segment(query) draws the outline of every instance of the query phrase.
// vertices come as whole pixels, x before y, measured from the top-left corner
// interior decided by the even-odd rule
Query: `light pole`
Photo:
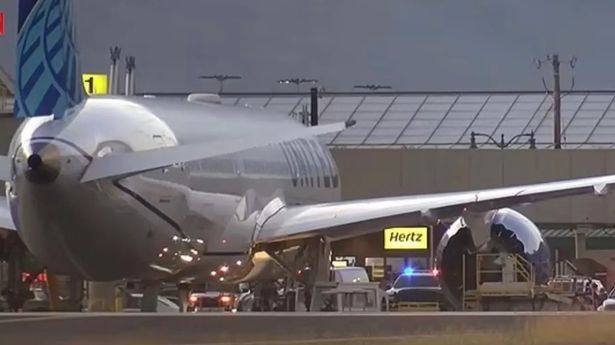
[[[504,134],[501,134],[500,142],[496,141],[490,134],[480,133],[472,131],[471,134],[471,141],[470,148],[475,149],[477,148],[476,137],[484,137],[488,139],[487,141],[490,141],[499,148],[503,149],[511,145],[513,141],[521,137],[529,137],[528,141],[530,145],[530,149],[535,149],[536,147],[535,143],[534,132],[517,134],[518,135],[513,136],[507,143],[504,138]]]
[[[278,80],[278,84],[284,85],[295,84],[297,93],[301,92],[300,91],[300,85],[306,83],[310,83],[314,84],[319,83],[317,79],[297,78],[290,78],[286,79],[282,79]]]
[[[226,75],[203,75],[198,78],[203,79],[214,79],[218,81],[219,83],[219,90],[218,92],[219,94],[223,92],[223,85],[224,81],[229,80],[237,80],[242,78],[241,76],[235,75],[228,75],[224,74]]]
[[[354,85],[354,88],[361,89],[367,89],[371,91],[376,91],[382,89],[392,89],[392,87],[388,85],[372,84],[365,84],[361,85]]]

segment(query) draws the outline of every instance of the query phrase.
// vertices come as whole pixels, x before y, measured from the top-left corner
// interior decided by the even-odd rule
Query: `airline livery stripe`
[[[36,38],[34,41],[28,48],[24,54],[21,61],[22,65],[26,63],[38,47],[39,47],[40,43],[40,38]]]
[[[313,187],[313,182],[310,170],[309,163],[306,158],[302,149],[301,145],[299,141],[294,141],[290,143],[293,145],[297,151],[298,156],[303,165],[304,169],[305,182],[306,186],[310,186]]]
[[[323,181],[325,188],[329,188],[330,186],[329,175],[333,174],[332,173],[331,171],[327,171],[328,167],[324,161],[322,157],[323,153],[321,148],[318,144],[313,141],[308,141],[308,144],[312,147],[313,151],[318,159],[319,165],[322,170]]]
[[[298,162],[300,167],[301,183],[302,186],[308,186],[308,172],[306,164],[298,150],[294,144],[294,142],[290,142],[289,145]]]
[[[45,110],[47,106],[52,105],[52,109],[57,104],[60,94],[56,89],[54,86],[50,86],[45,95],[42,101],[36,111],[38,113],[43,113]]]
[[[47,29],[49,32],[53,32],[59,25],[61,22],[61,18],[59,15],[52,23],[48,25]]]
[[[315,179],[318,181],[319,177],[315,162],[308,146],[307,145],[307,140],[303,139],[300,139],[298,143],[298,144],[302,151],[306,159],[308,165],[310,177],[310,184],[313,188],[315,184],[313,180]]]
[[[280,146],[282,150],[284,156],[287,162],[290,172],[291,176],[291,181],[294,187],[298,186],[297,185],[297,170],[294,161],[292,161],[286,146],[284,143],[281,143]]]
[[[60,40],[55,43],[55,44],[49,51],[49,55],[52,59],[56,57],[57,54],[60,50],[61,49],[64,42]]]
[[[36,26],[43,18],[45,14],[45,12],[43,11],[39,11],[38,13],[33,19],[32,23],[29,25],[32,27]]]
[[[303,139],[306,149],[307,152],[310,157],[311,161],[313,164],[315,174],[317,183],[317,187],[320,188],[321,186],[321,176],[325,175],[320,173],[324,172],[319,168],[323,168],[321,164],[318,164],[318,160],[317,157],[318,155],[311,144],[311,140],[307,140]]]
[[[30,77],[28,79],[22,90],[23,94],[26,98],[29,97],[30,93],[45,70],[41,61],[37,67]]]

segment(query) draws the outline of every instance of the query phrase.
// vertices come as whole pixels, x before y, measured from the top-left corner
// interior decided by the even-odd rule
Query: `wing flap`
[[[16,230],[16,227],[12,219],[9,209],[8,203],[5,197],[0,196],[0,229]]]
[[[275,132],[264,135],[260,133],[253,133],[240,137],[222,141],[183,145],[137,152],[105,156],[94,160],[90,165],[81,179],[82,183],[105,178],[133,174],[165,167],[177,163],[209,158],[242,151],[301,138],[310,137],[341,131],[347,126],[343,123],[336,123],[311,127],[297,127],[296,130]]]
[[[381,231],[385,227],[397,223],[423,222],[427,219],[442,218],[459,215],[465,210],[477,212],[568,196],[587,194],[603,195],[608,187],[615,185],[615,175],[584,178],[521,186],[461,192],[372,199],[301,206],[285,207],[265,221],[256,236],[256,242],[271,242],[315,236],[325,236],[337,239]]]

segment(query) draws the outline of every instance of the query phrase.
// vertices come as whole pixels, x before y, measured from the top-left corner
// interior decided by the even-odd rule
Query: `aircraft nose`
[[[61,154],[59,148],[55,145],[51,143],[32,144],[30,152],[26,159],[26,167],[25,176],[28,181],[38,184],[48,184],[54,182],[60,174],[61,170]]]

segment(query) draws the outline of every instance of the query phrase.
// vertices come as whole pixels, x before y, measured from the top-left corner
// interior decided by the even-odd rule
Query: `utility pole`
[[[311,98],[310,102],[311,106],[310,117],[310,126],[317,126],[318,124],[318,101],[319,93],[317,88],[313,86],[310,90],[310,94]]]
[[[553,131],[553,139],[554,149],[562,149],[562,142],[561,135],[562,137],[561,114],[561,101],[562,97],[561,95],[560,72],[560,59],[559,54],[554,54],[552,55],[548,55],[545,60],[534,59],[538,69],[541,69],[543,63],[548,61],[552,64],[553,80],[553,91],[549,90],[544,78],[542,80],[543,85],[548,94],[551,94],[553,98],[553,118],[554,122]],[[574,70],[577,59],[573,56],[569,62],[571,70]],[[575,82],[574,73],[572,75],[570,90],[573,90]]]
[[[554,113],[554,149],[561,149],[561,105],[560,82],[560,63],[558,54],[553,54],[551,61],[553,68],[553,79],[554,85],[553,89]]]

